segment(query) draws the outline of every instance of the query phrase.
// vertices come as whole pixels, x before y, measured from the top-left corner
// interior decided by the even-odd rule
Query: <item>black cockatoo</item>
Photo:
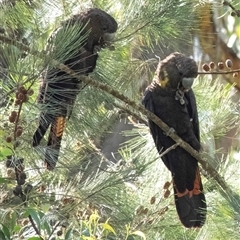
[[[83,86],[79,80],[54,67],[48,67],[44,73],[40,87],[38,102],[43,105],[43,109],[40,114],[39,125],[33,137],[33,147],[38,146],[49,126],[51,126],[45,156],[45,162],[48,169],[52,170],[55,166],[58,159],[63,133],[67,117],[70,117],[73,105],[77,95]],[[71,57],[64,59],[60,55],[61,62],[66,65],[77,73],[86,75],[95,69],[98,56],[98,51],[102,48],[109,46],[113,38],[118,26],[114,18],[102,10],[95,8],[91,8],[91,9],[76,15],[61,24],[61,27],[53,33],[49,41],[50,49],[58,48],[63,40],[58,36],[63,36],[64,30],[66,34],[68,28],[74,26],[80,26],[79,31],[72,42],[67,45],[71,48],[75,43],[77,49],[61,49],[62,55],[66,55],[70,52]],[[80,46],[76,45],[77,38],[82,39]],[[58,42],[53,42],[58,40]]]
[[[191,88],[194,79],[198,74],[197,72],[198,68],[196,62],[192,59],[180,53],[176,52],[170,55],[163,60],[159,62],[153,81],[147,88],[142,102],[145,107],[156,115],[181,137],[185,141],[192,146],[195,150],[200,151],[200,140],[198,115],[195,97]],[[193,157],[181,147],[177,147],[162,156],[163,162],[171,172],[173,179],[174,192],[176,208],[180,219],[183,225],[188,228],[196,227],[200,227],[204,224],[206,217],[206,203],[197,160]],[[176,143],[161,128],[156,125],[153,121],[149,120],[149,127],[157,149],[160,154]]]

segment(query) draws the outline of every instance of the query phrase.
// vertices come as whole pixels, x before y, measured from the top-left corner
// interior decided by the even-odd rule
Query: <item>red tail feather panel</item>
[[[175,185],[174,187],[175,197],[175,201],[177,212],[179,216],[179,218],[183,225],[188,228],[201,227],[204,223],[206,219],[206,202],[205,197],[202,191],[202,186],[200,174],[199,169],[197,169],[196,173],[196,177],[194,183],[194,188],[189,191],[188,189],[183,193],[178,192]]]

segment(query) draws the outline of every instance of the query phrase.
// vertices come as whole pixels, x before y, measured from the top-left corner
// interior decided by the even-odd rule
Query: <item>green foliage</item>
[[[27,38],[31,50],[37,50],[38,54],[27,53],[12,45],[1,43],[0,54],[1,73],[0,158],[0,223],[0,239],[14,239],[21,237],[28,239],[51,239],[52,235],[59,239],[124,239],[128,240],[153,239],[237,239],[239,235],[238,228],[239,203],[238,201],[239,189],[236,183],[239,177],[237,159],[230,153],[225,162],[219,164],[219,172],[237,195],[228,197],[226,190],[217,188],[214,179],[204,179],[204,187],[208,204],[208,217],[206,225],[200,230],[184,229],[180,224],[175,210],[172,187],[169,188],[170,196],[166,196],[166,191],[163,187],[166,182],[171,182],[171,176],[159,158],[147,126],[136,121],[133,130],[122,133],[129,138],[119,149],[120,161],[116,164],[107,159],[101,148],[104,140],[112,130],[112,126],[118,122],[119,108],[128,108],[127,103],[123,103],[106,93],[87,85],[78,96],[63,139],[59,162],[55,172],[47,172],[42,167],[46,141],[36,149],[31,148],[32,135],[38,123],[39,107],[36,103],[39,75],[53,58],[61,61],[75,54],[72,50],[88,36],[77,39],[84,26],[70,27],[58,32],[54,37],[55,48],[50,44],[46,50],[46,45],[53,30],[64,20],[83,8],[90,6],[96,6],[108,11],[118,20],[119,28],[114,45],[115,51],[104,50],[100,52],[97,69],[90,77],[115,89],[139,103],[143,88],[151,81],[158,59],[150,54],[160,42],[161,48],[160,53],[168,51],[170,47],[180,51],[187,45],[191,47],[191,30],[197,27],[193,13],[196,1],[178,1],[174,0],[160,1],[130,1],[126,0],[114,1],[101,0],[93,1],[82,1],[79,7],[79,1],[39,1],[36,6],[26,4],[31,1],[18,1],[13,8],[10,3],[1,5],[0,13],[4,20],[2,24],[9,36],[21,42],[23,37]],[[215,139],[223,136],[235,126],[239,125],[238,103],[232,101],[234,87],[219,84],[219,80],[210,80],[204,77],[197,80],[194,89],[197,98],[203,144],[211,147],[207,155],[216,156]],[[27,180],[23,188],[30,182],[34,188],[27,196],[26,202],[11,193],[16,184],[15,178],[10,177],[5,166],[6,156],[13,155],[16,159],[23,157]],[[20,111],[19,123],[23,126],[23,135],[6,144],[5,138],[14,134],[16,123],[10,123],[8,118],[12,111]],[[20,108],[11,103],[15,100],[15,93],[20,84],[29,89],[33,89],[34,93]],[[40,235],[35,231],[34,226],[38,229]],[[139,118],[146,118],[138,113]]]
[[[10,240],[10,234],[9,230],[5,225],[1,224],[1,226],[0,235],[1,239],[6,240]]]
[[[220,84],[216,79],[211,84],[211,80],[206,77],[204,78],[199,78],[194,89],[196,93],[198,105],[199,113],[199,119],[201,127],[201,138],[204,143],[211,135],[217,138],[223,136],[236,125],[239,121],[238,105],[233,101],[233,96],[237,92],[234,87],[229,84]]]
[[[65,226],[64,223],[65,222],[55,221],[48,216],[48,212],[44,213],[30,208],[27,208],[24,215],[25,219],[22,220],[24,226],[17,225],[17,218],[15,213],[12,214],[11,221],[11,225],[7,226],[1,223],[0,231],[0,235],[2,240],[9,240],[17,238],[15,237],[21,238],[23,237],[28,240],[47,239],[54,236],[58,239],[74,239],[77,237],[82,240],[96,240],[105,239],[109,240],[120,239],[117,234],[113,227],[109,223],[110,219],[103,221],[96,210],[90,215],[88,219],[79,221],[79,225],[80,227],[79,231],[73,230],[72,226]],[[128,223],[126,226],[125,232],[121,233],[120,235],[124,236],[124,239],[130,239],[131,235],[133,240],[135,236],[139,236],[141,239],[145,240],[146,238],[143,232],[139,231],[133,231]],[[39,231],[38,236],[31,236],[33,233],[33,227]],[[31,222],[32,226],[29,225]]]
[[[70,23],[62,26],[54,32],[51,36],[49,41],[48,42],[47,48],[46,52],[51,56],[49,56],[50,60],[54,59],[60,62],[64,62],[69,59],[75,56],[79,51],[78,47],[79,45],[83,45],[84,41],[86,41],[87,37],[88,37],[89,31],[84,34],[83,31],[85,27],[80,24],[75,25],[71,25]]]

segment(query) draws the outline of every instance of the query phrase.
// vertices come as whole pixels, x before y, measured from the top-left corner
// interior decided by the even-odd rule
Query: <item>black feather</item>
[[[200,151],[201,146],[200,143],[199,124],[196,101],[192,89],[183,89],[181,83],[183,77],[197,77],[197,65],[192,59],[188,58],[183,55],[178,53],[174,53],[159,63],[153,83],[147,88],[142,102],[145,107],[156,115],[170,127],[174,129],[177,134],[185,141],[192,146],[195,150]],[[162,156],[163,162],[171,172],[173,177],[176,207],[179,217],[185,227],[200,227],[204,224],[206,216],[206,203],[200,176],[197,160],[193,157],[181,147],[178,147]],[[160,154],[176,143],[160,128],[153,121],[149,120],[149,126],[157,149]],[[183,95],[181,103],[176,97],[176,91],[181,91]],[[184,66],[187,66],[185,71]]]
[[[45,160],[48,169],[52,170],[55,166],[58,159],[65,123],[65,119],[70,117],[75,100],[78,94],[84,86],[79,80],[58,69],[49,66],[46,70],[42,78],[42,82],[40,87],[38,101],[43,107],[43,109],[40,115],[39,125],[33,137],[33,146],[35,147],[39,145],[41,140],[49,127],[51,126],[48,140],[47,149],[45,155]],[[106,33],[114,33],[117,29],[117,24],[114,18],[105,12],[99,9],[93,8],[74,16],[70,19],[62,23],[61,28],[55,31],[50,39],[48,48],[54,52],[56,46],[54,42],[54,39],[59,41],[61,34],[69,27],[78,24],[83,27],[79,31],[77,37],[85,39],[76,49],[70,51],[73,55],[62,62],[77,73],[86,75],[94,70],[96,66],[98,57],[95,46],[98,50],[105,46],[104,37]],[[58,43],[62,52],[61,44]],[[56,56],[61,57],[55,52]],[[87,33],[88,37],[86,39],[85,37]],[[66,49],[67,53],[70,49]],[[74,41],[73,44],[77,44]]]

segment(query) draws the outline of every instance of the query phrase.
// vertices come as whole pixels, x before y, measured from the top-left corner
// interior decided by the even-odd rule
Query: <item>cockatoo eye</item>
[[[102,31],[103,29],[103,32],[107,32],[107,27],[103,27]]]

